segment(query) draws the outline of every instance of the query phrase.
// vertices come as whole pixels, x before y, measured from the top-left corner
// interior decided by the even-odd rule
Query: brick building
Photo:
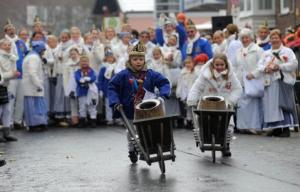
[[[238,24],[239,26],[243,26],[247,25],[251,26],[255,31],[259,25],[263,23],[267,22],[269,27],[272,28],[277,27],[283,32],[285,32],[287,28],[296,26],[300,24],[300,0],[240,0],[227,0],[227,14],[232,15],[234,19],[234,23]]]
[[[275,12],[276,14],[275,15],[277,28],[278,28],[283,32],[285,32],[287,28],[291,27],[293,28],[296,26],[300,25],[300,1],[298,0],[275,0],[275,8],[276,6]]]
[[[0,7],[1,8],[0,15],[0,27],[4,26],[6,22],[7,18],[9,18],[17,28],[22,27],[26,27],[31,29],[33,22],[34,17],[38,15],[45,26],[46,29],[56,34],[58,34],[62,29],[72,27],[70,26],[76,25],[85,32],[89,30],[92,26],[94,24],[100,28],[102,20],[102,15],[105,14],[111,15],[118,14],[119,10],[117,0],[84,0],[86,1],[78,0],[50,0],[52,1],[44,0],[0,0]],[[1,30],[1,35],[3,34]]]

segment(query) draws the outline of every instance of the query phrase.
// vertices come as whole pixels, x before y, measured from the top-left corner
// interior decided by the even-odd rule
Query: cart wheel
[[[216,156],[215,155],[215,137],[216,136],[212,135],[212,153],[213,163],[215,163]]]
[[[175,157],[176,157],[174,153],[175,148],[175,144],[173,143],[171,143],[171,149],[172,161],[175,162]]]
[[[163,152],[161,147],[158,143],[157,148],[158,146],[158,155],[157,153],[159,161],[159,166],[162,174],[166,173],[165,172],[165,165],[163,157]]]

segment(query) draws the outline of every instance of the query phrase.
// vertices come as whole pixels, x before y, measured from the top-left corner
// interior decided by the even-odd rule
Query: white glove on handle
[[[87,82],[91,81],[91,78],[89,77],[84,77],[84,81]]]

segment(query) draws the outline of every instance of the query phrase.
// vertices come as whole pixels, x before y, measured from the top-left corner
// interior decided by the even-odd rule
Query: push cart
[[[140,156],[140,160],[146,161],[149,166],[154,162],[158,162],[160,169],[163,175],[165,172],[165,162],[163,161],[170,160],[175,161],[175,156],[174,152],[175,150],[175,146],[173,138],[173,126],[174,128],[173,121],[179,116],[175,115],[162,117],[149,118],[137,120],[134,120],[132,125],[127,118],[122,108],[120,111],[125,126],[128,130],[131,137],[132,137],[132,141],[136,149]]]
[[[197,147],[199,147],[202,152],[211,151],[212,155],[213,163],[215,163],[216,157],[216,151],[221,151],[223,156],[227,147],[227,134],[230,117],[234,114],[235,111],[231,109],[222,110],[206,109],[198,109],[193,111],[194,131],[194,135]]]

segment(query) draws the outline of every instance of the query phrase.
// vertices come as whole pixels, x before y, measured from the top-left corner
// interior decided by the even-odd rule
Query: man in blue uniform
[[[191,56],[194,60],[195,57],[201,53],[203,53],[205,54],[211,59],[213,55],[211,45],[207,40],[201,37],[194,24],[190,19],[187,24],[186,29],[188,37],[187,41],[186,41],[181,50],[182,52],[182,60],[184,61],[187,56]]]

